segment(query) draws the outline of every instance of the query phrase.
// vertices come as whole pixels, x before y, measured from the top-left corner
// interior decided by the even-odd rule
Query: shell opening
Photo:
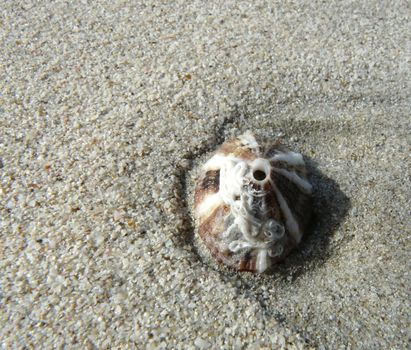
[[[270,164],[266,159],[260,158],[256,158],[253,162],[251,166],[253,179],[259,182],[261,182],[265,181],[268,177],[270,173],[271,169]]]
[[[253,171],[253,177],[258,181],[262,181],[266,178],[267,174],[262,170],[258,170],[260,169]]]

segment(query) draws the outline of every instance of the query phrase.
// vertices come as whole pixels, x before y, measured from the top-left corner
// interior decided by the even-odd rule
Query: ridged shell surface
[[[194,211],[196,219],[196,234],[210,255],[219,262],[240,271],[263,272],[282,259],[300,242],[304,232],[307,228],[311,214],[310,196],[312,187],[308,180],[305,164],[301,154],[290,151],[278,142],[260,144],[250,131],[239,137],[222,144],[216,152],[203,166],[195,187],[194,202]]]

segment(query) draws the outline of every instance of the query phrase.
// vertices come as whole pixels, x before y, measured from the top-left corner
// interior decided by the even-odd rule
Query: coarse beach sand
[[[310,349],[407,349],[410,338],[410,106],[410,3],[406,1],[312,1],[300,2],[240,1],[8,1],[0,1],[0,348],[7,349]],[[265,138],[280,138],[293,149],[302,153],[309,164],[314,191],[314,218],[312,227],[297,250],[270,275],[229,272],[200,257],[193,243],[193,223],[190,216],[190,198],[197,167],[222,141],[250,129]]]

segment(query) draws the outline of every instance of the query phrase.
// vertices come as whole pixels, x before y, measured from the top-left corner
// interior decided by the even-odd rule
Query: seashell
[[[211,158],[205,163],[197,180],[194,195],[194,210],[196,222],[196,235],[205,251],[219,262],[239,271],[263,272],[282,259],[300,242],[309,222],[311,214],[310,196],[312,191],[312,186],[308,180],[305,163],[301,154],[290,151],[279,142],[259,144],[250,131],[239,137],[222,144]]]

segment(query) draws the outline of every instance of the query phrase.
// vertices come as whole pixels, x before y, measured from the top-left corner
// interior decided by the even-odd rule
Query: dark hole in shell
[[[260,170],[256,170],[253,172],[253,176],[256,180],[261,181],[265,179],[266,177],[266,173],[264,171]]]

